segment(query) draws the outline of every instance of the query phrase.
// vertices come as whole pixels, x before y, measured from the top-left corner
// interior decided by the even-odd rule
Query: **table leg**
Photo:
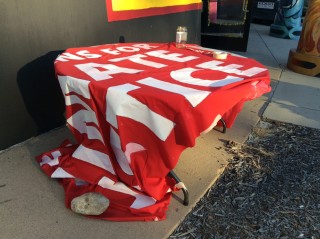
[[[223,119],[222,117],[219,121],[222,123],[223,128],[222,132],[225,133],[226,133],[226,124],[224,120]]]
[[[184,198],[183,205],[188,206],[189,204],[189,195],[188,190],[184,184],[180,179],[174,172],[174,171],[171,170],[168,174],[168,176],[172,178],[177,182],[176,187],[182,190],[184,195]]]

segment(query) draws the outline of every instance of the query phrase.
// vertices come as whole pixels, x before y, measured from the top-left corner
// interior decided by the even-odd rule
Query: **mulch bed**
[[[232,157],[221,176],[170,237],[171,238],[264,238],[268,239],[273,238],[289,239],[294,238],[308,238],[315,239],[320,238],[320,130],[289,124],[264,120],[260,122],[244,144],[240,144],[230,141],[225,144],[225,150],[231,153]]]

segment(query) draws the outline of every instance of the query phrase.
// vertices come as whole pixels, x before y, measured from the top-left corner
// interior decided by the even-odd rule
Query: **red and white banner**
[[[167,177],[168,172],[174,169],[184,148],[194,147],[196,138],[202,133],[212,129],[222,116],[226,122],[227,127],[231,127],[244,102],[258,97],[271,90],[269,72],[264,66],[252,59],[229,54],[226,60],[214,60],[209,50],[200,50],[195,44],[183,49],[176,48],[174,44],[138,43],[126,44],[113,44],[69,49],[58,57],[55,62],[56,74],[65,98],[67,124],[78,142],[74,145],[67,140],[58,148],[36,157],[42,168],[50,177],[60,179],[66,194],[66,206],[69,207],[72,199],[87,192],[99,192],[110,200],[110,206],[103,214],[94,217],[110,220],[124,221],[133,220],[163,220],[170,201],[172,191],[175,183]]]
[[[109,22],[115,21],[126,20],[151,16],[164,15],[173,13],[184,12],[194,10],[198,10],[202,8],[202,0],[180,0],[176,1],[162,0],[129,0],[125,1],[113,0],[106,0],[107,13]]]

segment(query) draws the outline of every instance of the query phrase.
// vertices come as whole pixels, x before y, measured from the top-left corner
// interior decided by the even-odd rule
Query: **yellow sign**
[[[127,1],[119,0],[112,0],[112,10],[115,11],[136,10],[140,9],[144,9],[160,7],[166,7],[175,6],[186,5],[190,4],[201,3],[201,0],[174,0],[176,1],[168,0],[125,0]]]
[[[174,0],[176,1],[168,0],[125,0],[127,1],[119,0],[106,0],[107,14],[109,22],[123,20],[127,20],[136,18],[140,18],[152,16],[156,16],[176,13],[196,10],[200,10],[202,7],[202,0]]]

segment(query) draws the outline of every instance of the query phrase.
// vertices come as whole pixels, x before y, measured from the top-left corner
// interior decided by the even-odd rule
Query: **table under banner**
[[[89,192],[98,192],[110,200],[110,205],[102,214],[92,217],[109,220],[121,221],[148,220],[165,220],[172,193],[176,189],[174,180],[166,175],[175,168],[181,154],[186,148],[195,146],[195,140],[201,134],[209,131],[223,118],[227,127],[231,127],[246,101],[254,99],[271,90],[269,71],[260,63],[252,59],[230,54],[223,61],[213,58],[212,51],[193,44],[188,45],[184,48],[176,48],[174,43],[121,43],[68,49],[55,60],[56,75],[65,98],[67,124],[76,140],[75,144],[67,140],[58,147],[37,157],[38,162],[45,173],[52,178],[59,179],[65,190],[66,205],[69,209],[72,199]]]

